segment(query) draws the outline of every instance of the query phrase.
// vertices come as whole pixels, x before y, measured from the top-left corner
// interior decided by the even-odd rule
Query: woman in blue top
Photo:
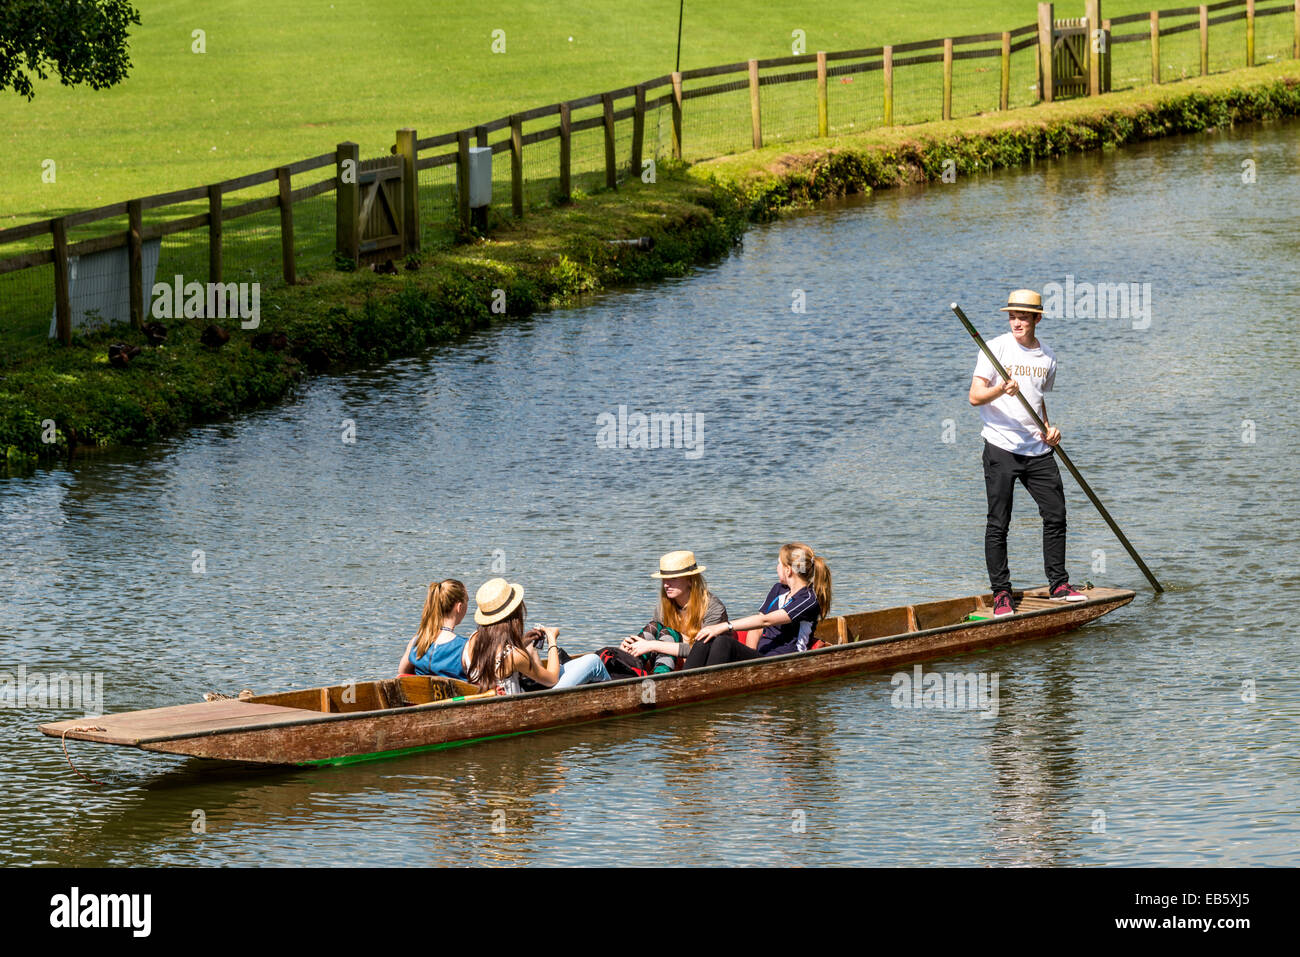
[[[828,614],[831,602],[831,576],[826,562],[803,543],[790,543],[781,548],[777,566],[778,583],[773,586],[757,614],[706,626],[698,632],[684,667],[690,668],[803,651],[811,646],[817,623]],[[761,634],[753,647],[737,639],[733,633],[762,628]]]
[[[456,635],[454,631],[466,615],[468,596],[465,585],[458,580],[448,579],[430,585],[428,591],[419,629],[406,648],[399,666],[398,675],[433,675],[467,681],[462,661],[462,654],[468,639]]]

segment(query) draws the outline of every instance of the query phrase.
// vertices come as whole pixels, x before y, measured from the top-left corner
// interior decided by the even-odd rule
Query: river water
[[[958,299],[987,337],[1006,331],[999,308],[1010,288],[1058,283],[1149,283],[1149,317],[1045,319],[1039,331],[1060,362],[1049,410],[1068,451],[1169,591],[1157,598],[1068,475],[1071,578],[1139,589],[1133,604],[1072,635],[928,663],[926,670],[998,676],[997,712],[893,708],[891,674],[872,674],[650,715],[345,768],[269,772],[70,742],[80,779],[38,723],[80,716],[79,710],[0,707],[0,864],[255,864],[1299,864],[1300,660],[1289,601],[1300,598],[1297,489],[1300,130],[1293,122],[1183,138],[854,200],[748,232],[743,249],[680,280],[603,296],[583,307],[497,327],[417,358],[311,382],[285,405],[153,446],[0,482],[0,671],[102,673],[104,711],[198,701],[206,690],[262,692],[389,675],[417,623],[427,582],[454,575],[474,589],[499,569],[526,586],[530,621],[555,624],[573,652],[608,644],[649,619],[660,553],[693,548],[733,615],[754,611],[772,582],[778,546],[801,539],[829,559],[838,613],[985,590],[979,420],[965,400],[976,349],[946,306]],[[701,424],[687,448],[601,448],[600,422],[625,411],[680,413]],[[1018,586],[1042,583],[1038,515],[1022,489],[1011,531],[1012,574]]]

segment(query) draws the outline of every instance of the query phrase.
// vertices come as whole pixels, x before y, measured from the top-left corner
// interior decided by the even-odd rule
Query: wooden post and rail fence
[[[895,81],[898,69],[941,63],[940,117],[953,117],[954,61],[983,58],[999,60],[997,110],[1009,110],[1013,55],[1034,48],[1037,101],[1049,103],[1064,96],[1098,95],[1111,89],[1110,56],[1113,44],[1149,43],[1151,84],[1161,83],[1161,45],[1178,33],[1199,31],[1199,75],[1209,74],[1210,28],[1245,19],[1244,65],[1256,63],[1256,24],[1259,17],[1292,14],[1292,57],[1300,58],[1300,0],[1257,5],[1256,0],[1235,0],[1101,19],[1101,0],[1086,0],[1083,18],[1058,21],[1053,3],[1038,3],[1038,21],[1012,30],[860,49],[760,59],[670,73],[638,84],[511,114],[486,123],[420,140],[413,128],[398,129],[390,155],[362,161],[357,143],[343,142],[332,152],[222,182],[148,196],[0,230],[0,247],[51,237],[50,247],[0,260],[0,276],[52,263],[56,336],[65,345],[72,341],[69,266],[71,258],[123,247],[128,251],[130,322],[140,327],[148,311],[141,275],[143,243],[185,231],[207,229],[208,283],[223,283],[223,224],[271,209],[278,209],[283,282],[298,282],[293,205],[331,191],[335,193],[335,254],[355,263],[378,256],[406,255],[422,248],[419,173],[452,165],[456,170],[455,218],[463,233],[471,228],[470,147],[508,154],[511,214],[525,216],[524,148],[557,139],[556,199],[567,203],[573,196],[573,135],[589,130],[602,131],[604,187],[616,189],[621,175],[639,177],[646,161],[659,153],[646,145],[647,116],[666,109],[670,126],[669,150],[674,160],[684,159],[684,103],[748,87],[750,147],[764,146],[762,89],[775,84],[811,82],[818,138],[831,134],[830,79],[879,72],[883,126],[896,122]],[[125,216],[127,229],[70,243],[70,229]],[[144,211],[206,201],[206,211],[145,225]],[[275,183],[275,193],[232,205],[225,201],[232,193]],[[618,122],[633,122],[629,156],[620,161],[615,134]],[[295,189],[291,178],[332,167],[330,177]],[[1112,33],[1116,27],[1141,22],[1146,29],[1125,34]]]

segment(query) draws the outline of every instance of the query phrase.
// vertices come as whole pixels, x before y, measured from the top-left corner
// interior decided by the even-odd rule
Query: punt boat
[[[808,651],[653,676],[504,696],[482,695],[476,686],[449,679],[413,676],[194,703],[52,723],[39,727],[47,735],[185,756],[273,765],[338,765],[451,747],[605,719],[650,712],[855,673],[894,668],[919,661],[1050,636],[1073,630],[1133,601],[1133,590],[1088,587],[1085,602],[1066,603],[1048,598],[1046,587],[1016,592],[1017,613],[994,619],[988,594],[906,605],[824,619],[816,630],[817,645]]]

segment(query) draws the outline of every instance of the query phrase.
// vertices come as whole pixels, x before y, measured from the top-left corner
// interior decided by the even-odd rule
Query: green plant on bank
[[[1171,134],[1200,131],[1246,121],[1300,116],[1300,68],[1281,64],[1164,87],[968,119],[784,145],[695,165],[660,163],[654,185],[633,181],[520,221],[494,219],[490,237],[423,256],[420,269],[387,276],[325,269],[263,297],[261,332],[285,333],[290,346],[282,352],[255,350],[250,332],[232,323],[230,342],[213,350],[198,341],[206,320],[172,320],[165,344],[150,348],[138,330],[123,327],[83,333],[68,348],[53,344],[10,354],[0,372],[0,447],[11,470],[67,455],[76,448],[145,443],[193,424],[280,400],[306,372],[320,372],[412,354],[487,324],[569,304],[596,290],[684,274],[697,264],[723,254],[740,239],[748,222],[762,221],[833,196],[940,178],[949,159],[961,175]],[[114,340],[144,347],[124,370],[107,364],[107,345]],[[608,241],[644,236],[655,240],[649,252]],[[491,311],[499,289],[504,293],[504,314]],[[41,438],[53,421],[53,442]]]

